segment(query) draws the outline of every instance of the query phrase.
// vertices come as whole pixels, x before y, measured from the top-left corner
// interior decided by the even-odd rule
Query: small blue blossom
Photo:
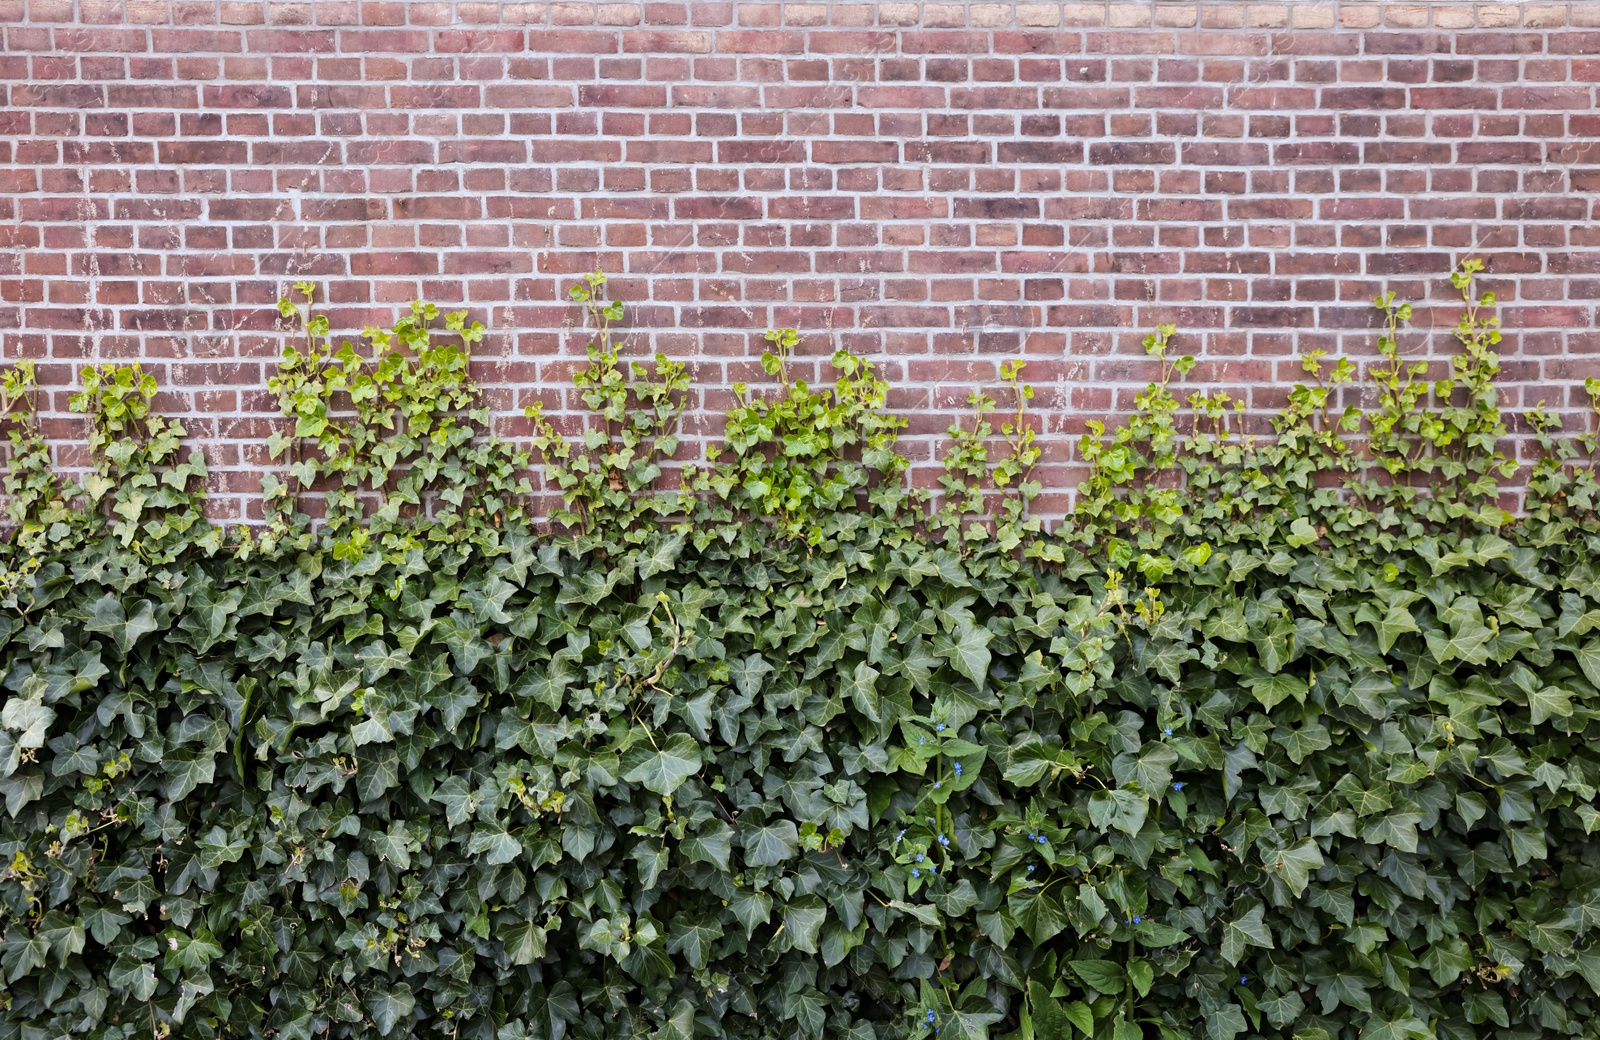
[[[1174,791],[1182,791],[1185,785],[1183,782],[1175,782],[1173,786]]]
[[[1142,916],[1137,915],[1133,917],[1132,922],[1133,924],[1137,925],[1142,923]]]
[[[936,1019],[935,1013],[931,1008],[926,1010],[926,1020],[931,1023]]]
[[[963,771],[963,767],[961,763],[957,762],[954,765],[954,772],[955,776],[960,777]]]
[[[1027,872],[1032,872],[1036,869],[1036,865],[1031,864],[1027,866]]]
[[[904,839],[906,832],[903,828],[899,832],[896,839],[897,842]]]
[[[919,738],[919,745],[925,745],[926,741],[925,738]]]
[[[1047,843],[1048,840],[1046,836],[1040,835],[1038,838],[1038,843],[1043,844]]]
[[[943,835],[939,835],[937,840],[942,846],[948,847],[950,843],[949,839]]]
[[[911,873],[914,878],[920,877],[920,871],[914,867],[911,872]]]
[[[1164,730],[1164,734],[1170,737],[1173,733],[1172,727],[1166,727]]]
[[[1240,976],[1240,984],[1246,984],[1249,980],[1248,976]]]
[[[942,782],[936,782],[932,785],[936,790],[942,788]]]
[[[1035,841],[1037,837],[1034,833],[1029,833],[1027,837],[1030,842]]]
[[[930,864],[926,868],[929,874],[936,874],[937,872],[936,867]]]
[[[941,732],[946,729],[946,725],[941,722],[936,725],[936,731]]]
[[[916,862],[923,862],[925,857],[921,852],[916,855]]]

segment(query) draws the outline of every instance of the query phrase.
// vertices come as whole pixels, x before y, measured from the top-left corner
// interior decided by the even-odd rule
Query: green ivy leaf
[[[402,983],[393,987],[369,991],[364,997],[363,1001],[380,1035],[387,1036],[403,1021],[410,1018],[415,1008],[415,996],[410,986]]]
[[[637,746],[625,756],[622,780],[641,784],[650,791],[664,796],[672,794],[690,777],[696,774],[703,764],[700,746],[687,734],[673,734],[660,749]]]
[[[1223,959],[1232,966],[1238,964],[1248,947],[1275,948],[1271,932],[1265,922],[1263,907],[1258,903],[1228,920],[1223,925],[1221,952]]]

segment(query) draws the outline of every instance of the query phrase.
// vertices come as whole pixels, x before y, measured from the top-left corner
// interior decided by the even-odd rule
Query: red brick
[[[1137,343],[1152,321],[1178,321],[1201,360],[1188,383],[1248,392],[1255,429],[1307,350],[1355,333],[1366,350],[1375,317],[1365,301],[1384,288],[1444,300],[1440,276],[1472,249],[1487,253],[1507,306],[1507,400],[1572,393],[1548,388],[1600,352],[1592,327],[1600,286],[1593,138],[1600,136],[1600,33],[1565,31],[1026,30],[982,27],[785,27],[775,5],[647,3],[638,27],[524,27],[496,24],[492,4],[449,9],[392,0],[317,8],[231,9],[239,24],[218,24],[215,4],[186,4],[144,26],[76,24],[59,47],[48,25],[9,25],[0,74],[0,295],[18,347],[38,354],[56,387],[85,356],[145,357],[170,367],[174,406],[218,419],[194,422],[235,515],[260,515],[248,500],[264,464],[250,441],[272,425],[273,398],[259,387],[277,347],[271,305],[287,280],[316,279],[342,327],[389,321],[394,306],[421,294],[470,304],[506,335],[487,350],[555,360],[475,365],[499,409],[535,394],[564,409],[575,403],[555,385],[573,370],[561,296],[575,275],[604,266],[636,306],[631,322],[702,371],[715,409],[721,380],[754,374],[752,333],[771,324],[839,330],[838,343],[875,353],[899,382],[892,402],[914,414],[905,450],[926,467],[968,385],[993,379],[998,358],[1025,352],[1038,379],[1049,481],[1077,479],[1069,431],[1125,406],[1152,370]],[[713,415],[688,421],[685,461],[718,429]],[[1450,324],[1449,308],[1421,308],[1419,322]]]
[[[892,163],[899,159],[899,146],[892,142],[845,141],[820,140],[812,143],[812,158],[815,162],[832,164],[853,163]]]

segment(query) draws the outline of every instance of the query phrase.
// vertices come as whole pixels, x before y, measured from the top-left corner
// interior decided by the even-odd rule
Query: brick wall
[[[4,357],[38,357],[63,464],[81,463],[65,398],[84,360],[140,358],[157,371],[217,470],[218,512],[247,516],[275,409],[263,387],[280,344],[272,303],[298,277],[321,285],[337,328],[387,322],[413,296],[467,307],[492,330],[480,367],[507,436],[526,432],[519,407],[536,398],[571,408],[562,390],[583,345],[563,293],[577,274],[601,267],[630,302],[635,347],[690,359],[702,390],[694,433],[713,436],[728,382],[755,378],[762,329],[796,325],[812,357],[839,343],[879,358],[899,388],[893,405],[911,418],[906,448],[927,480],[944,428],[1005,358],[1026,357],[1046,446],[1044,512],[1065,508],[1084,421],[1123,410],[1150,371],[1137,342],[1153,324],[1174,321],[1200,362],[1191,384],[1228,388],[1258,412],[1277,406],[1310,348],[1371,356],[1372,296],[1384,289],[1435,302],[1418,324],[1452,322],[1444,276],[1461,256],[1484,255],[1505,305],[1508,403],[1550,402],[1577,420],[1582,377],[1599,373],[1600,232],[1592,221],[1600,175],[1600,4],[1179,0],[1048,3],[415,3],[0,0],[0,324]],[[1417,330],[1404,343],[1418,355],[1448,351],[1448,336]]]

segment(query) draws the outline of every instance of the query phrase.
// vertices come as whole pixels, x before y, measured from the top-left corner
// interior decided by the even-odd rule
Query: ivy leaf
[[[411,1016],[415,1008],[415,997],[411,988],[403,982],[391,988],[373,989],[364,996],[364,1002],[380,1035],[387,1036],[404,1020]]]
[[[1434,1035],[1433,1030],[1423,1021],[1408,1013],[1402,1013],[1397,1017],[1381,1017],[1377,1015],[1370,1017],[1360,1033],[1358,1040],[1413,1040],[1413,1038],[1425,1038]]]
[[[850,675],[845,686],[857,711],[870,721],[875,723],[881,721],[875,687],[875,681],[881,673],[865,661],[860,661]]]
[[[1178,753],[1171,747],[1158,741],[1147,742],[1137,757],[1119,756],[1113,763],[1113,773],[1119,784],[1137,783],[1143,792],[1150,793],[1165,791],[1170,783],[1172,766],[1179,760]]]
[[[1279,672],[1274,674],[1252,678],[1244,680],[1244,685],[1250,688],[1256,699],[1269,711],[1284,701],[1293,698],[1303,704],[1309,687],[1305,679],[1289,673]]]
[[[140,599],[132,616],[127,615],[120,599],[114,593],[108,592],[90,606],[89,615],[83,625],[87,632],[108,634],[124,657],[141,638],[156,631],[158,627],[151,602],[146,599]]]
[[[1224,960],[1231,965],[1235,965],[1242,959],[1245,949],[1252,946],[1270,949],[1275,948],[1272,935],[1264,920],[1263,908],[1258,902],[1245,912],[1234,917],[1224,924],[1222,937],[1221,954]]]
[[[1553,686],[1546,686],[1528,694],[1528,703],[1530,711],[1530,721],[1535,725],[1540,725],[1552,717],[1567,718],[1573,714],[1574,710],[1569,692]]]
[[[1121,788],[1113,790],[1100,790],[1094,792],[1089,801],[1089,812],[1091,823],[1101,830],[1111,827],[1130,835],[1136,835],[1144,825],[1148,811],[1148,797],[1136,791]]]
[[[1243,1011],[1238,1004],[1227,1003],[1205,1015],[1206,1034],[1209,1040],[1231,1040],[1248,1028]]]
[[[795,856],[799,846],[798,829],[792,821],[781,820],[775,823],[743,829],[741,837],[745,852],[744,861],[748,867],[775,866]]]
[[[935,638],[932,650],[947,661],[960,674],[973,681],[981,690],[986,684],[992,655],[988,647],[992,637],[988,630],[970,623],[963,623],[957,629],[953,637],[940,632]]]
[[[545,929],[533,922],[515,922],[499,927],[499,940],[506,949],[506,955],[514,965],[530,965],[543,956],[547,941]]]
[[[995,1011],[975,1011],[959,1009],[946,1016],[944,1028],[941,1033],[951,1040],[989,1040],[988,1026],[1003,1019],[1005,1015]]]
[[[729,901],[729,909],[738,921],[747,928],[747,937],[753,934],[755,928],[769,921],[773,904],[772,897],[766,893],[742,887],[735,890],[733,897]]]
[[[1600,635],[1588,640],[1583,646],[1573,651],[1575,657],[1584,675],[1593,686],[1600,687]]]
[[[803,952],[814,954],[818,952],[818,941],[822,926],[827,917],[827,910],[819,896],[810,895],[800,897],[786,904],[783,909],[783,926],[795,948]]]
[[[1281,1029],[1296,1021],[1305,1010],[1305,1003],[1298,993],[1291,992],[1259,1001],[1257,1007],[1266,1017],[1268,1021],[1273,1027]]]
[[[1069,924],[1064,908],[1048,891],[1024,890],[1013,894],[1009,899],[1011,913],[1017,924],[1035,944],[1041,945],[1064,930]]]
[[[682,954],[694,970],[703,969],[709,963],[716,939],[722,938],[723,930],[716,921],[686,922],[681,917],[673,922],[667,948],[670,953]]]
[[[695,1016],[695,1005],[690,1001],[685,999],[677,1002],[670,1016],[654,1040],[694,1040],[695,1034],[694,1024]]]
[[[483,826],[475,830],[468,844],[467,851],[469,855],[483,855],[486,863],[492,865],[499,865],[513,862],[525,852],[522,843],[503,828],[496,826]]]
[[[664,796],[672,794],[689,778],[699,771],[703,763],[700,746],[692,737],[681,733],[672,735],[660,749],[637,746],[625,757],[622,780],[641,784],[648,790]]]
[[[154,994],[158,983],[152,963],[119,958],[110,969],[107,980],[113,989],[122,991],[134,1000],[142,1002],[150,999]]]
[[[432,799],[445,807],[447,823],[452,827],[458,826],[465,822],[477,807],[475,798],[465,779],[459,776],[453,776],[445,779],[433,792]]]
[[[248,838],[242,834],[234,838],[220,826],[214,826],[195,842],[200,852],[199,858],[202,868],[213,869],[227,863],[240,861],[250,844]]]
[[[1312,838],[1306,838],[1293,845],[1265,858],[1266,865],[1280,875],[1296,897],[1302,895],[1308,883],[1311,872],[1323,866],[1324,860],[1320,849]],[[1268,934],[1268,945],[1271,940]]]
[[[732,829],[719,821],[714,821],[710,824],[704,825],[701,830],[685,837],[679,847],[690,862],[708,863],[723,871],[729,870],[732,847]]]
[[[639,561],[639,574],[641,578],[649,578],[669,572],[680,556],[685,543],[685,535],[679,531],[653,541],[645,553],[641,554]]]
[[[0,725],[18,735],[14,738],[16,747],[24,749],[40,748],[44,746],[49,727],[56,717],[55,709],[44,705],[40,699],[11,697],[0,710]]]
[[[754,697],[759,693],[766,675],[771,674],[774,670],[773,666],[758,654],[751,654],[745,658],[732,661],[728,664],[730,677],[741,694],[748,697]]]
[[[169,950],[166,956],[166,966],[183,971],[204,970],[210,962],[222,956],[224,951],[213,934],[203,928],[197,930],[192,936],[179,934],[169,939]]]
[[[1174,945],[1189,939],[1188,933],[1180,929],[1158,922],[1147,920],[1134,928],[1134,935],[1141,945],[1152,948],[1159,948]]]

